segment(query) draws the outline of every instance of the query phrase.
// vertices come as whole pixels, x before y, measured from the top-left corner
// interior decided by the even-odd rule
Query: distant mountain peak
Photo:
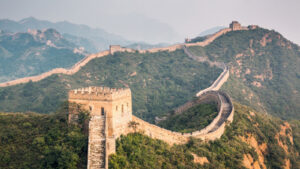
[[[53,28],[62,34],[62,35],[67,34],[72,35],[67,39],[79,46],[83,46],[91,52],[98,52],[96,51],[107,49],[110,44],[129,45],[131,42],[121,37],[121,36],[110,33],[100,28],[92,28],[86,25],[80,24],[76,24],[66,21],[53,22],[45,20],[41,20],[34,17],[28,17],[18,21],[14,21],[6,19],[0,19],[0,30],[8,30],[12,32],[26,32],[30,29],[34,29],[41,30],[46,29]],[[58,34],[56,34],[59,38]],[[39,32],[34,32],[37,33]],[[44,32],[47,33],[49,32]]]
[[[32,35],[35,39],[44,40],[49,40],[49,39],[53,41],[57,41],[63,38],[61,34],[56,30],[52,28],[48,28],[50,29],[37,30],[39,29],[28,29],[28,31],[27,32]]]
[[[39,20],[35,18],[31,16],[32,17],[28,17],[23,19],[18,22],[21,24],[22,24],[34,21],[38,21]]]

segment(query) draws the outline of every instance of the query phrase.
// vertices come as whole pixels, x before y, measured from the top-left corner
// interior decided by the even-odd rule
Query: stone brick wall
[[[110,45],[110,50],[109,50],[111,55],[112,55],[116,52],[132,52],[130,53],[135,52],[138,51],[134,49],[121,47],[120,45]]]
[[[8,82],[0,83],[0,87],[4,87],[11,86],[23,83],[26,83],[30,81],[36,82],[41,80],[54,74],[64,74],[71,75],[77,72],[85,65],[91,60],[96,58],[105,56],[110,54],[114,54],[116,52],[131,52],[148,53],[146,52],[153,53],[163,51],[167,51],[171,52],[176,50],[178,49],[182,49],[184,45],[188,47],[193,46],[205,46],[209,44],[215,40],[215,39],[228,32],[232,31],[234,30],[230,28],[225,28],[214,34],[202,42],[177,44],[167,47],[158,48],[154,48],[145,50],[136,50],[129,48],[124,48],[118,45],[112,45],[110,46],[110,50],[106,50],[99,53],[93,54],[87,56],[77,63],[70,69],[58,68],[56,68],[48,72],[46,72],[40,75],[22,78],[14,80]],[[233,29],[235,30],[248,30],[248,27],[244,27],[242,26],[238,29]],[[258,26],[252,25],[250,25],[249,29],[256,29],[257,27]]]
[[[0,87],[4,87],[11,86],[23,83],[26,83],[30,81],[35,82],[39,81],[54,74],[64,74],[71,75],[79,71],[81,67],[82,67],[87,64],[90,60],[108,55],[109,53],[109,51],[103,51],[101,52],[96,54],[92,54],[84,58],[73,66],[71,69],[57,68],[51,70],[51,71],[35,76],[26,77],[14,80],[8,82],[0,83]]]
[[[159,139],[164,141],[171,145],[176,144],[182,144],[187,143],[190,137],[201,138],[199,139],[206,140],[214,140],[220,138],[224,132],[226,124],[227,121],[232,122],[234,113],[234,109],[232,104],[230,100],[229,106],[225,111],[225,109],[222,102],[221,105],[220,110],[218,114],[215,118],[208,126],[201,130],[190,133],[184,133],[174,132],[157,126],[144,121],[134,116],[132,116],[132,120],[138,123],[136,131],[138,131],[150,137],[155,139]],[[128,128],[128,131],[124,134],[127,134],[131,132],[135,132],[132,128]],[[227,95],[223,95],[223,93],[222,92],[223,97],[227,97]],[[229,100],[231,99],[229,98],[225,98]]]

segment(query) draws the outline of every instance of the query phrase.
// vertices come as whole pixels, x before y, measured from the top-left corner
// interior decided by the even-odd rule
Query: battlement
[[[108,100],[113,100],[124,97],[131,96],[131,92],[129,88],[115,88],[101,87],[97,87],[91,86],[91,87],[75,89],[69,91],[69,99],[88,100],[97,100],[101,101]]]

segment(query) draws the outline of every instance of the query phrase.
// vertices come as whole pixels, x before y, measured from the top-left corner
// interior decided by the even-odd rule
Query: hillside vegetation
[[[82,127],[84,119],[88,117],[84,111],[82,111],[79,125],[67,125],[67,105],[64,106],[66,107],[51,115],[44,115],[32,113],[0,113],[0,168],[5,169],[14,169],[18,168],[29,169],[64,168],[73,169],[78,168],[82,169],[86,168],[87,160],[87,135],[84,134],[84,128]]]
[[[206,142],[192,138],[186,145],[177,145],[171,146],[161,141],[152,139],[139,133],[135,133],[120,137],[117,141],[116,154],[110,156],[109,161],[109,167],[121,169],[132,168],[173,168],[214,168],[214,169],[251,167],[282,168],[289,166],[293,169],[298,169],[300,165],[300,159],[299,155],[300,149],[300,124],[299,120],[295,120],[288,123],[280,119],[256,112],[248,107],[235,103],[235,114],[233,123],[227,127],[221,139],[214,141]],[[66,116],[67,108],[67,103],[66,105],[54,114],[48,115],[44,115],[32,113],[0,113],[0,168],[86,168],[87,146],[87,137],[84,133],[84,120],[88,118],[87,112],[81,111],[79,125],[68,125]]]
[[[0,29],[0,57],[1,61],[0,64],[0,82],[3,82],[29,76],[37,75],[48,71],[54,68],[58,68],[62,67],[67,68],[72,66],[78,61],[82,59],[85,55],[78,49],[74,49],[78,47],[64,38],[54,29],[46,29],[48,30],[39,31],[39,30],[30,32],[22,33],[13,33],[2,31]]]
[[[138,53],[118,53],[100,58],[95,59],[83,67],[80,71],[75,74],[70,76],[66,75],[54,75],[35,83],[31,82],[14,86],[4,88],[0,88],[0,111],[16,112],[33,111],[41,113],[47,113],[55,111],[63,101],[67,100],[67,94],[68,90],[81,87],[94,86],[123,87],[129,86],[132,92],[133,100],[133,113],[139,117],[148,121],[153,122],[155,116],[163,115],[166,113],[192,99],[196,92],[209,86],[218,76],[222,70],[215,67],[211,67],[205,63],[199,63],[186,56],[182,50],[178,50],[174,52],[164,52],[140,54]]]
[[[288,119],[295,118],[300,119],[300,103],[300,47],[287,40],[278,33],[274,31],[258,28],[259,29],[244,31],[236,31],[230,32],[218,38],[209,45],[205,47],[193,47],[189,48],[195,55],[207,57],[212,60],[222,61],[228,64],[230,69],[231,74],[230,78],[223,88],[234,99],[242,103],[250,106],[258,110],[271,113],[284,119]]]
[[[217,105],[218,104],[212,103],[207,103],[203,104],[198,104],[179,114],[172,114],[169,116],[164,120],[158,123],[159,126],[166,129],[173,131],[181,132],[184,133],[188,133],[200,130],[209,125],[217,115],[218,114]]]
[[[184,145],[177,145],[171,146],[161,141],[152,139],[139,133],[130,134],[126,136],[122,136],[117,142],[117,153],[109,157],[109,167],[112,168],[169,168],[212,168],[216,169],[231,168],[260,167],[265,168],[282,168],[289,165],[293,169],[299,168],[300,160],[299,155],[300,149],[299,145],[300,141],[299,132],[299,120],[292,122],[292,125],[279,119],[258,113],[248,107],[235,103],[235,114],[233,123],[229,126],[227,126],[224,134],[219,140],[207,142],[192,138],[188,144]]]

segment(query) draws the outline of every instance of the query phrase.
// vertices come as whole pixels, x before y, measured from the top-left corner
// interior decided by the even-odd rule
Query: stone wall
[[[229,107],[225,108],[224,105],[225,103],[219,98],[217,99],[221,100],[221,105],[220,110],[218,114],[215,118],[208,126],[201,130],[190,133],[184,133],[174,132],[157,126],[144,121],[134,116],[132,116],[132,120],[137,123],[138,123],[136,130],[152,138],[162,140],[171,145],[176,144],[182,144],[187,143],[190,137],[193,137],[198,138],[204,140],[214,140],[220,138],[224,132],[227,121],[232,122],[234,113],[234,109],[232,104],[230,100]],[[224,93],[218,93],[218,95],[220,94],[223,96],[218,96],[221,97],[226,97],[227,101],[231,99],[227,96],[229,95],[224,95],[222,94]],[[127,134],[131,132],[135,132],[135,130],[131,128],[128,128],[128,131],[123,134]]]
[[[223,29],[214,34],[202,42],[188,43],[187,43],[184,45],[188,47],[193,46],[201,46],[203,47],[209,44],[215,40],[217,38],[228,32],[232,31],[232,29],[228,28],[224,28],[226,29]]]
[[[14,80],[8,82],[0,83],[0,87],[4,87],[11,86],[15,85],[30,82],[28,81],[36,82],[48,77],[54,74],[64,74],[71,75],[79,71],[81,67],[82,67],[87,64],[90,60],[108,55],[109,53],[109,51],[103,51],[101,52],[96,54],[92,54],[84,58],[73,66],[71,69],[57,68],[53,69],[49,71],[36,76],[34,76],[26,77]]]
[[[121,47],[120,45],[110,45],[110,50],[109,50],[111,55],[112,55],[116,52],[128,52],[132,53],[138,51],[134,49]]]
[[[170,131],[144,121],[132,115],[131,93],[130,89],[112,89],[100,87],[93,87],[71,90],[69,93],[69,102],[74,102],[82,105],[86,109],[91,111],[91,119],[89,125],[88,164],[88,169],[97,168],[108,168],[108,156],[113,153],[115,153],[115,141],[121,134],[125,135],[129,133],[138,131],[143,133],[152,138],[159,139],[164,141],[171,145],[176,144],[183,144],[188,142],[191,137],[199,138],[203,140],[213,140],[221,137],[225,129],[226,123],[227,121],[232,122],[234,110],[231,100],[226,93],[212,90],[217,89],[228,79],[226,72],[228,73],[228,68],[224,66],[224,70],[214,83],[208,88],[198,93],[198,100],[191,104],[184,105],[179,111],[183,111],[187,109],[195,103],[210,101],[214,101],[218,103],[219,113],[209,125],[202,130],[189,133],[182,133]],[[138,124],[136,130],[128,125],[132,120]],[[74,114],[76,117],[76,112],[69,112],[69,120]],[[104,114],[101,113],[105,110]]]
[[[26,83],[30,81],[36,82],[41,80],[54,74],[64,74],[71,75],[77,72],[85,65],[91,60],[97,58],[105,56],[110,54],[114,54],[116,52],[126,52],[153,53],[162,51],[166,51],[170,52],[174,51],[178,49],[182,49],[185,46],[189,47],[192,46],[204,46],[208,45],[215,40],[215,39],[228,32],[233,31],[231,28],[225,28],[214,34],[202,42],[190,43],[186,43],[178,44],[167,47],[155,48],[144,50],[137,50],[129,48],[124,48],[118,45],[112,45],[110,46],[110,50],[106,50],[99,53],[93,54],[87,56],[77,63],[70,69],[58,68],[51,70],[40,75],[22,78],[14,80],[8,82],[0,83],[0,87],[4,87],[11,86],[23,83]],[[248,30],[248,29],[248,27],[241,27],[241,28],[237,30]],[[252,25],[249,29],[256,29],[257,27],[258,26]]]
[[[210,87],[207,88],[198,92],[196,95],[197,96],[199,96],[208,91],[215,91],[219,90],[224,83],[228,80],[229,76],[229,71],[227,67],[225,67],[225,69],[223,71]]]
[[[212,84],[212,85],[205,89],[198,92],[196,95],[199,98],[195,101],[190,101],[174,110],[176,114],[180,113],[201,102],[214,101],[218,104],[218,114],[210,124],[201,130],[190,133],[183,133],[175,132],[164,129],[152,124],[146,122],[134,116],[133,116],[132,120],[138,123],[137,130],[142,132],[147,135],[153,138],[162,140],[170,144],[182,144],[187,142],[190,137],[194,137],[199,138],[203,140],[214,140],[221,137],[224,132],[227,121],[232,122],[233,120],[234,108],[230,98],[226,93],[218,91],[221,87],[227,80],[229,76],[229,70],[227,66],[223,63],[218,63],[219,67],[223,68],[223,72],[219,76]],[[135,132],[131,129],[127,129],[131,132]]]

